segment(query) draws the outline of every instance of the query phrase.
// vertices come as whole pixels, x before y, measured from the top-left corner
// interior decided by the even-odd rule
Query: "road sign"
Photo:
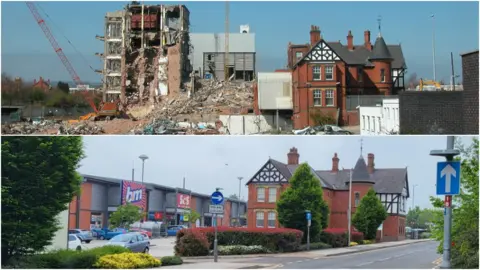
[[[437,190],[436,195],[458,195],[460,192],[460,162],[447,162],[437,162]]]
[[[211,200],[212,204],[217,205],[222,204],[224,200],[223,194],[221,192],[217,191],[215,191],[211,196]]]
[[[222,214],[224,213],[224,209],[223,205],[218,205],[219,204],[215,205],[210,205],[209,208],[209,213],[214,214]]]
[[[311,214],[312,213],[308,212],[306,214],[306,219],[309,221],[311,221]]]

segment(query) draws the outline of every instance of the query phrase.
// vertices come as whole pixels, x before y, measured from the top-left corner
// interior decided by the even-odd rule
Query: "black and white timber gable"
[[[305,57],[304,60],[308,61],[329,62],[337,61],[341,60],[339,56],[323,41],[321,41],[315,45]]]
[[[286,178],[290,176],[285,176],[274,164],[272,160],[270,158],[265,164],[251,179],[247,184],[252,183],[259,183],[268,184],[266,183],[279,184],[288,183],[288,178]]]
[[[407,200],[408,194],[406,186],[408,185],[405,181],[405,186],[401,194],[393,194],[377,193],[377,196],[380,200],[388,214],[393,215],[406,215],[407,213]]]

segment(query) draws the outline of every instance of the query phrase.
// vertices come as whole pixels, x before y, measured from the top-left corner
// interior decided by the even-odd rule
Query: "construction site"
[[[32,119],[2,124],[2,134],[230,134],[223,120],[233,116],[253,114],[253,92],[254,76],[236,78],[235,71],[225,64],[220,77],[202,78],[194,69],[189,56],[193,49],[190,39],[190,12],[185,5],[147,5],[137,2],[132,2],[120,10],[106,13],[103,29],[104,33],[95,37],[104,43],[104,51],[95,54],[103,61],[103,66],[95,71],[102,76],[102,102],[96,104],[88,91],[83,91],[85,98],[91,106],[91,112],[73,119],[60,119],[52,118]],[[65,55],[33,2],[26,2],[30,11],[78,88],[84,85],[76,71]],[[228,31],[225,31],[223,63],[229,63],[229,44]],[[225,28],[229,29],[228,20],[229,9],[227,1],[225,8]]]

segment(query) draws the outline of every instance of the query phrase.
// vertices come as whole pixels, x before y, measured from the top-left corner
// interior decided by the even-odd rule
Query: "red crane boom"
[[[54,37],[49,28],[46,24],[45,21],[40,14],[34,3],[35,2],[26,2],[27,5],[35,19],[49,41],[55,52],[60,59],[63,64],[78,87],[82,84],[80,78],[61,48]],[[91,97],[86,92],[85,90],[84,95],[87,100],[92,108],[97,113],[98,111]]]

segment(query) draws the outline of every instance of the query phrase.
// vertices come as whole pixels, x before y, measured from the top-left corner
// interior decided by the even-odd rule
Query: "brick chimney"
[[[333,173],[337,173],[339,170],[339,159],[337,155],[337,153],[335,153],[333,158],[332,159],[332,168],[331,172]]]
[[[297,148],[293,147],[292,147],[287,155],[288,159],[288,165],[298,165],[299,163],[299,156]]]
[[[310,36],[310,45],[313,46],[319,41],[321,40],[321,31],[320,31],[318,26],[311,25]]]
[[[348,50],[353,50],[354,47],[353,42],[353,36],[351,32],[351,30],[349,30],[347,37],[347,42]]]
[[[364,45],[367,50],[371,51],[372,49],[372,45],[370,39],[371,41],[370,35],[370,31],[368,30],[367,29],[364,33]]]
[[[368,171],[371,175],[374,172],[375,168],[374,158],[374,154],[373,153],[369,153],[367,157],[368,157],[368,162],[367,169],[368,167]]]
[[[33,83],[36,84],[37,82],[36,78],[35,80],[34,78]]]

